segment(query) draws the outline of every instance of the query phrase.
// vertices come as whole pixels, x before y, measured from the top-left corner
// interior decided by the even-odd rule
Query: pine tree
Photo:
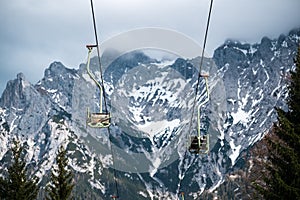
[[[270,161],[266,167],[267,171],[264,177],[264,184],[258,185],[258,188],[266,199],[300,199],[300,47],[299,45],[297,56],[295,60],[296,67],[295,71],[291,71],[291,76],[288,89],[289,95],[287,102],[289,109],[287,112],[281,109],[277,108],[278,119],[278,123],[275,124],[272,133],[272,137],[268,137],[267,144],[270,152],[268,156]]]
[[[26,175],[26,164],[22,159],[22,155],[23,147],[20,146],[19,142],[14,142],[15,146],[11,149],[13,154],[13,161],[12,165],[8,168],[8,176],[5,178],[0,178],[0,195],[1,199],[5,199],[10,200],[12,199],[17,200],[29,200],[36,199],[39,189],[37,185],[38,180],[39,179],[35,177],[31,180],[28,179]]]
[[[48,194],[47,199],[58,200],[66,200],[71,199],[71,193],[73,189],[74,185],[73,180],[73,175],[71,171],[67,169],[68,164],[68,160],[66,156],[66,150],[61,146],[58,152],[56,159],[56,167],[52,168],[51,176],[51,180],[50,184],[48,184],[46,189]]]

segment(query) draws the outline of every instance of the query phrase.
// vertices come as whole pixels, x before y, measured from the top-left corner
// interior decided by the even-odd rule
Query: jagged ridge
[[[300,29],[292,31],[288,36],[281,35],[276,41],[264,37],[260,44],[244,44],[234,41],[228,41],[215,51],[213,58],[218,68],[213,71],[210,83],[212,100],[205,112],[209,126],[207,130],[216,136],[210,156],[197,158],[191,155],[184,158],[182,148],[185,144],[181,129],[187,121],[192,97],[188,95],[195,85],[196,78],[192,75],[198,59],[190,60],[179,59],[174,62],[163,63],[136,52],[118,59],[107,67],[105,72],[106,88],[109,99],[108,105],[114,116],[110,135],[104,130],[85,129],[85,109],[89,107],[94,110],[98,110],[97,99],[99,94],[81,64],[79,70],[68,69],[58,62],[53,62],[45,72],[44,78],[35,85],[30,84],[21,73],[17,75],[17,79],[8,82],[7,86],[0,99],[0,140],[1,144],[0,153],[2,170],[7,166],[8,149],[13,139],[17,137],[26,145],[28,163],[32,166],[32,173],[41,177],[47,174],[54,161],[55,153],[60,143],[67,146],[71,166],[77,174],[76,176],[83,189],[76,188],[75,194],[84,199],[84,190],[90,187],[94,189],[90,194],[96,199],[107,198],[115,191],[112,179],[112,170],[108,168],[113,163],[108,146],[110,137],[116,149],[141,155],[145,162],[145,168],[149,165],[147,173],[136,173],[119,171],[120,193],[130,199],[146,199],[165,196],[165,198],[174,199],[178,190],[184,190],[189,198],[196,197],[199,190],[212,189],[222,182],[224,175],[240,165],[239,154],[260,139],[276,119],[275,106],[286,109],[285,99],[287,94],[286,84],[300,37]],[[116,151],[117,167],[138,165],[141,158],[126,157],[120,152]],[[163,160],[175,155],[177,159],[162,168]],[[179,177],[183,178],[179,189]],[[145,132],[147,137],[133,137],[138,135],[145,136]],[[149,124],[148,130],[142,127]],[[123,66],[119,72],[117,66]],[[46,182],[46,175],[41,184]],[[93,70],[98,69],[94,65]],[[203,96],[199,96],[199,102]],[[155,126],[161,126],[158,130]]]

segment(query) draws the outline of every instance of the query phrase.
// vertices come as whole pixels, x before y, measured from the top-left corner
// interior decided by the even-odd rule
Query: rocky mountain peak
[[[56,75],[63,74],[66,72],[66,67],[60,62],[54,62],[50,64],[49,68],[46,69],[44,73],[44,76],[47,77]]]
[[[21,80],[26,80],[25,77],[26,76],[22,73],[18,73],[17,75],[17,79],[23,81]]]
[[[57,104],[61,107],[65,109],[71,109],[72,94],[73,90],[74,83],[74,79],[78,79],[79,77],[77,70],[73,69],[70,69],[66,67],[60,62],[54,62],[50,64],[50,66],[45,70],[44,74],[44,78],[38,82],[35,86],[35,87],[40,93],[44,95],[45,94],[49,97],[52,102]]]
[[[140,51],[135,51],[133,52],[127,53],[115,59],[107,68],[104,74],[104,78],[107,82],[111,82],[114,86],[117,82],[125,72],[137,66],[141,63],[148,64],[152,62],[157,62],[155,59],[151,58],[142,52]]]
[[[0,101],[0,106],[2,107],[6,107],[10,108],[11,107],[18,108],[22,108],[26,102],[26,99],[28,95],[31,91],[31,84],[25,79],[25,75],[22,73],[18,73],[17,76],[17,78],[8,82],[6,87],[3,93],[2,94]]]

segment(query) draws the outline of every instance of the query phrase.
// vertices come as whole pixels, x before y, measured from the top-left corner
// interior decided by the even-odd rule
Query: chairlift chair
[[[105,128],[109,127],[110,123],[110,119],[111,119],[110,113],[102,113],[98,112],[94,113],[90,113],[88,108],[87,115],[87,125],[93,128]]]
[[[191,136],[190,140],[190,144],[189,149],[190,153],[193,153],[198,154],[200,150],[200,148],[199,141],[197,136]]]
[[[103,112],[102,109],[102,103],[103,89],[101,84],[97,81],[95,77],[91,72],[89,66],[90,68],[90,59],[93,48],[98,46],[96,45],[87,45],[85,46],[88,48],[87,71],[90,77],[96,84],[99,87],[100,91],[100,112],[92,112],[92,114],[89,110],[89,107],[87,110],[87,115],[86,124],[91,127],[94,128],[106,128],[110,126],[110,124],[111,116],[109,112]]]
[[[201,73],[200,77],[204,77],[206,86],[207,97],[205,101],[201,103],[198,107],[197,120],[197,135],[194,135],[190,137],[190,144],[188,149],[190,153],[197,154],[207,154],[209,151],[209,134],[201,135],[200,128],[200,115],[201,107],[206,104],[209,100],[209,93],[208,80],[209,74],[207,73]]]

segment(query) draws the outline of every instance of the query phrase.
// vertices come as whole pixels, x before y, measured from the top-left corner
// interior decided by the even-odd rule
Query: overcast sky
[[[60,61],[68,68],[78,68],[79,64],[85,62],[87,53],[85,45],[94,41],[90,4],[90,0],[12,0],[6,1],[0,0],[0,70],[0,95],[6,85],[7,81],[15,78],[17,73],[23,72],[30,82],[35,83],[43,77],[44,70],[54,61]],[[149,27],[159,27],[177,31],[193,39],[202,46],[210,0],[94,0],[95,11],[98,30],[98,35],[100,42],[104,41],[118,34],[135,29]],[[212,57],[213,51],[227,39],[236,39],[243,42],[254,43],[259,42],[264,35],[272,39],[277,37],[282,33],[287,34],[291,29],[300,27],[300,0],[214,0],[211,22],[207,44],[207,52]]]

